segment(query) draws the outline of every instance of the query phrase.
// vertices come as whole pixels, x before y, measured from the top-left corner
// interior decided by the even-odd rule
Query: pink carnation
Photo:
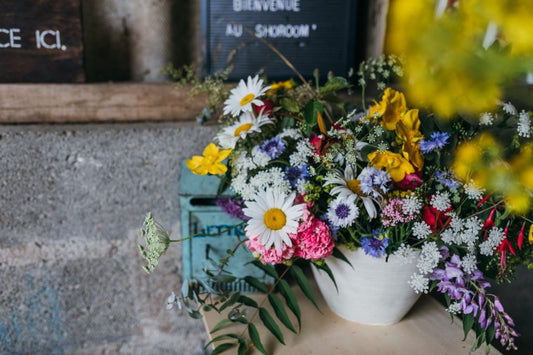
[[[311,215],[310,215],[308,219],[301,223],[298,229],[297,235],[300,239],[296,251],[296,256],[306,259],[311,259],[315,260],[325,258],[332,254],[334,247],[334,241],[332,237],[328,226],[323,222],[318,220]]]
[[[293,243],[292,248],[283,243],[281,249],[276,249],[273,247],[269,249],[266,249],[265,246],[258,242],[258,238],[248,239],[246,242],[247,247],[254,253],[258,253],[260,255],[259,260],[265,264],[269,263],[274,264],[279,264],[291,259],[295,253],[295,247],[297,242],[296,235],[289,235]]]

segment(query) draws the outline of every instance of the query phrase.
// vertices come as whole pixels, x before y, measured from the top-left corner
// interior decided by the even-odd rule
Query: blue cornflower
[[[381,239],[374,237],[365,237],[361,239],[362,247],[365,253],[366,254],[378,258],[386,253],[385,250],[388,245],[389,241],[388,239],[384,237]]]
[[[361,190],[364,194],[368,196],[379,197],[383,193],[387,192],[388,188],[387,186],[390,182],[390,175],[386,171],[378,170],[373,167],[365,167],[361,172],[358,177],[360,181],[360,186]]]
[[[449,133],[434,132],[431,135],[429,140],[420,140],[420,148],[422,153],[426,154],[438,149],[442,149],[447,143],[447,141],[450,137]]]
[[[449,189],[456,189],[459,187],[459,183],[451,178],[450,179],[449,173],[445,172],[436,172],[435,175],[437,181]]]
[[[289,181],[291,187],[296,188],[297,184],[299,180],[306,180],[309,178],[309,174],[307,169],[307,165],[303,164],[305,165],[303,165],[299,167],[286,167],[284,171],[285,173],[284,179]]]
[[[285,150],[286,149],[286,145],[284,141],[280,138],[278,137],[274,137],[272,138],[267,140],[262,143],[259,150],[265,153],[271,157],[271,159],[275,159],[279,157]]]

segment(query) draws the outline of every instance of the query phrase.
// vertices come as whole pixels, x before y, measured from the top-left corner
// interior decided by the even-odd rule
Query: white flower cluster
[[[417,263],[417,266],[421,274],[426,274],[432,272],[437,265],[438,267],[438,263],[441,257],[438,247],[434,241],[425,243],[422,247],[421,254]]]
[[[444,212],[451,207],[451,204],[449,194],[446,192],[437,192],[431,199],[431,205],[436,209],[439,211]]]
[[[391,255],[393,255],[397,257],[401,264],[407,264],[413,262],[416,258],[418,253],[409,245],[406,245],[402,243],[398,249]]]
[[[477,259],[475,254],[468,254],[463,257],[462,262],[462,266],[464,271],[470,274],[472,274],[477,268]]]
[[[277,137],[282,138],[290,138],[294,140],[298,140],[302,138],[302,137],[298,129],[292,128],[284,128],[277,136]]]
[[[429,289],[429,279],[426,277],[420,274],[413,274],[410,279],[409,284],[417,294],[420,293],[428,293]]]
[[[403,212],[408,215],[412,215],[417,214],[419,213],[421,208],[422,208],[422,204],[419,198],[411,195],[412,196],[408,196],[403,199]]]
[[[448,313],[454,314],[458,314],[462,311],[462,307],[460,302],[454,302],[453,304],[452,302],[446,310]]]
[[[289,182],[285,179],[285,175],[281,168],[277,167],[274,167],[267,170],[260,171],[248,181],[248,177],[244,174],[239,174],[232,179],[232,188],[236,193],[241,195],[244,200],[249,201],[253,199],[259,191],[263,190],[267,187],[271,187],[288,196],[292,190]]]
[[[313,148],[311,144],[306,140],[301,140],[297,142],[296,151],[290,155],[289,160],[291,166],[299,166],[307,164],[309,160],[313,155]]]
[[[478,201],[482,199],[485,193],[485,190],[476,186],[474,182],[470,180],[470,183],[464,185],[465,191],[467,195],[471,200]]]
[[[490,126],[493,125],[494,121],[494,117],[493,114],[488,112],[485,112],[480,115],[480,125]]]
[[[480,254],[488,256],[492,256],[495,250],[505,238],[504,233],[502,229],[497,227],[493,227],[490,231],[487,240],[486,240],[480,244]]]
[[[517,115],[517,111],[514,105],[510,102],[505,102],[507,103],[501,103],[501,104],[503,111],[510,115],[515,116]]]
[[[259,167],[259,168],[263,168],[270,162],[271,158],[268,154],[262,151],[259,146],[255,146],[252,150],[252,157],[253,163]]]
[[[413,224],[412,231],[413,236],[414,236],[419,239],[426,239],[431,233],[431,229],[429,225],[425,222],[423,221],[419,221],[421,222],[416,222]]]
[[[519,136],[527,138],[530,138],[531,126],[531,118],[529,114],[524,110],[522,110],[519,115],[517,126],[517,132]]]

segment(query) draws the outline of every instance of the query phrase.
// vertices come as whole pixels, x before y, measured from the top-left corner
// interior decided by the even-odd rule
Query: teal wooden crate
[[[233,249],[239,241],[245,238],[242,226],[223,233],[222,232],[239,223],[243,221],[231,217],[215,204],[216,198],[216,193],[220,180],[213,176],[196,175],[190,172],[183,160],[179,184],[179,192],[182,238],[198,233],[207,234],[192,238],[182,243],[182,276],[187,279],[207,279],[203,268],[214,269],[208,258],[218,260],[227,256],[226,249]],[[272,279],[259,269],[247,263],[254,260],[252,253],[243,244],[231,258],[226,270],[236,277],[241,278],[249,275],[257,278],[264,282],[271,283]],[[255,290],[241,279],[231,283],[226,283],[223,288],[244,292],[254,292]],[[222,233],[216,236],[206,236],[210,234],[217,234]]]

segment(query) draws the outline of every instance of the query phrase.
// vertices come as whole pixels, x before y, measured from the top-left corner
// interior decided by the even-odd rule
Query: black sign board
[[[234,66],[229,79],[237,80],[263,70],[270,79],[282,79],[295,76],[292,70],[267,46],[258,37],[267,41],[280,51],[305,77],[310,77],[316,67],[324,76],[330,69],[337,75],[345,75],[353,65],[355,53],[356,10],[357,0],[202,0],[202,24],[205,51],[204,60],[204,73],[208,75],[227,68],[230,63]]]
[[[80,0],[0,0],[0,82],[80,82],[84,81],[82,36]]]

